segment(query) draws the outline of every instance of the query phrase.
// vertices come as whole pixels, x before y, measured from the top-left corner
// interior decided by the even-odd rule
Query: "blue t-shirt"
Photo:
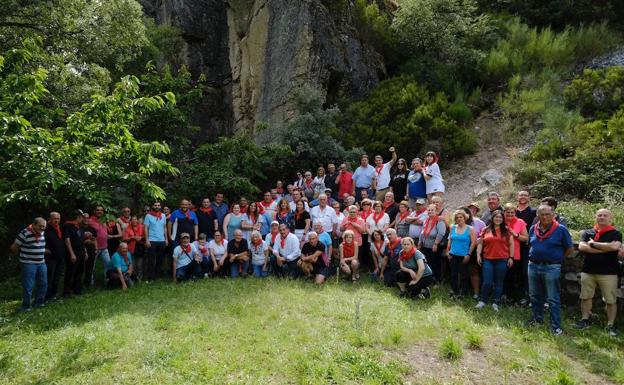
[[[318,235],[319,242],[321,242],[325,247],[325,253],[331,258],[329,254],[329,249],[332,244],[332,240],[330,235],[326,231]]]
[[[356,169],[352,176],[356,188],[368,188],[370,187],[375,176],[375,168],[370,165],[368,165],[366,169],[361,166]]]
[[[118,252],[114,253],[108,265],[107,266],[107,270],[112,270],[121,269],[122,273],[126,273],[128,271],[129,267],[133,262],[131,253],[129,251],[127,252],[128,258],[128,264],[126,264],[124,259]]]
[[[261,215],[263,216],[264,220],[260,222],[260,232],[263,238],[264,238],[264,236],[270,232],[270,224],[273,220],[271,216],[268,212],[265,212],[265,213]]]
[[[211,202],[211,206],[214,211],[218,221],[219,228],[222,230],[224,218],[228,214],[229,210],[228,204],[224,202],[217,206],[215,202]]]
[[[160,219],[148,213],[144,218],[144,225],[148,233],[148,240],[155,242],[165,242],[165,233],[166,217],[163,213]]]
[[[563,262],[564,252],[568,249],[573,247],[573,243],[569,232],[565,226],[560,224],[557,228],[547,239],[539,240],[535,233],[535,226],[531,226],[529,234],[529,241],[530,247],[529,256],[530,260],[538,262],[548,262],[561,263]]]
[[[427,196],[426,191],[426,181],[422,173],[423,172],[416,172],[412,170],[409,172],[408,179],[408,196],[411,198],[424,198]]]
[[[459,234],[456,231],[457,225],[452,225],[450,233],[451,245],[450,254],[463,257],[469,254],[470,248],[470,226],[466,226],[463,233]]]

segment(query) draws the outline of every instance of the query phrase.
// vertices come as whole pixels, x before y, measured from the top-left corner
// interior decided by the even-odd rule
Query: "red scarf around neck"
[[[367,219],[373,212],[374,211],[370,210],[364,211],[364,210],[360,212],[360,217],[366,221]]]
[[[347,244],[345,241],[342,245],[343,245],[343,257],[347,258],[354,257],[355,251],[355,244],[353,241],[351,244]]]
[[[80,226],[77,221],[73,220],[71,221],[66,221],[65,224],[68,224],[73,226],[77,229],[81,228],[80,227]]]
[[[388,239],[388,244],[389,252],[391,257],[394,257],[395,250],[400,243],[402,239],[397,237],[394,242],[392,242],[389,240]]]
[[[383,169],[384,165],[382,163],[382,166],[376,167],[375,166],[375,171],[378,176],[380,175]]]
[[[181,210],[179,211],[183,214],[184,214],[187,220],[191,220],[190,212],[191,211],[187,209],[185,212]]]
[[[280,209],[279,214],[279,216],[283,219],[281,220],[285,220],[288,216],[290,212],[290,210],[288,209]]]
[[[275,232],[277,233],[270,233],[271,237],[271,245],[274,245],[275,243],[276,238],[279,234],[279,232]]]
[[[163,215],[161,211],[156,211],[152,210],[148,213],[151,215],[155,217],[159,220],[161,220],[162,216]]]
[[[616,230],[615,226],[609,225],[600,228],[596,223],[593,228],[595,231],[594,241],[598,242],[601,237],[606,233],[613,230]]]
[[[56,233],[60,240],[61,238],[62,240],[62,235],[60,227],[58,224],[54,225],[49,222],[48,221],[48,225],[54,229]]]
[[[400,254],[400,260],[402,261],[406,261],[410,259],[415,255],[416,249],[417,248],[413,247],[412,248],[410,252],[406,252],[405,250],[402,250]]]
[[[205,214],[210,215],[213,211],[214,210],[210,207],[206,208],[204,207],[200,207],[200,211]]]
[[[297,221],[300,220],[301,216],[305,210],[305,209],[301,211],[296,211],[295,214],[295,218]]]
[[[387,209],[394,205],[395,202],[384,202],[383,205],[383,210],[384,212],[388,210]]]
[[[384,243],[384,241],[382,240],[380,241],[375,241],[373,242],[374,246],[380,256],[382,253],[382,247]]]
[[[401,222],[409,215],[409,211],[405,211],[404,213],[399,213],[399,221],[397,222]]]
[[[377,225],[379,222],[383,217],[385,213],[382,210],[380,213],[374,212],[373,216],[373,220]]]
[[[124,216],[120,216],[122,217],[119,217],[119,221],[120,219],[123,223],[128,224],[130,223],[130,219],[126,219]]]
[[[119,251],[120,256],[122,256],[124,260],[126,265],[129,265],[129,261],[128,252],[123,252]]]
[[[539,226],[540,224],[539,222],[534,225],[534,233],[536,237],[537,237],[539,241],[542,241],[546,239],[553,234],[556,229],[558,228],[559,224],[559,222],[555,220],[554,219],[550,229],[543,234],[540,234]]]
[[[260,238],[254,241],[252,241],[252,245],[257,248],[259,246],[263,243],[263,240]]]
[[[186,245],[180,244],[180,246],[182,251],[188,254],[191,252],[192,248],[190,243]]]
[[[436,226],[438,222],[440,216],[436,215],[432,217],[427,217],[424,223],[423,231],[423,235],[426,237],[430,236],[429,235]]]

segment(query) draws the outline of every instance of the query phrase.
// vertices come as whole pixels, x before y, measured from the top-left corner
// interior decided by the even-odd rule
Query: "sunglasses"
[[[361,205],[365,206],[369,206],[372,204],[368,203],[364,203]]]

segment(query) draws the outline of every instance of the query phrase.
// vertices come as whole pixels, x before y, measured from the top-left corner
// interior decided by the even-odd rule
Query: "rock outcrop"
[[[206,134],[225,134],[240,130],[253,131],[257,124],[281,125],[296,115],[295,91],[304,84],[310,84],[323,90],[330,104],[335,95],[343,94],[352,97],[362,97],[377,84],[385,72],[382,56],[360,40],[350,11],[343,12],[339,15],[332,14],[320,0],[142,0],[146,12],[160,23],[179,27],[186,42],[184,57],[193,75],[205,74],[211,88],[197,113],[198,123]]]

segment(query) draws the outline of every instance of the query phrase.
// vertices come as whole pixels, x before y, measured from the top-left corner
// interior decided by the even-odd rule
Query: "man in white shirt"
[[[280,233],[273,246],[273,254],[271,257],[271,263],[276,274],[282,276],[288,276],[291,278],[297,278],[300,274],[300,269],[297,263],[301,255],[300,242],[296,235],[290,233],[288,226],[286,224],[282,224],[278,227]]]
[[[322,223],[323,227],[327,232],[332,233],[334,229],[335,216],[336,216],[335,210],[328,205],[328,196],[325,194],[320,194],[318,198],[319,205],[312,208],[310,212],[312,223],[319,221]]]
[[[375,156],[375,178],[373,184],[376,191],[375,194],[375,200],[383,202],[386,193],[390,191],[389,183],[391,182],[390,171],[391,167],[393,166],[397,159],[397,155],[394,147],[390,147],[389,151],[391,152],[392,156],[391,160],[387,163],[384,164],[382,156],[380,155]]]
[[[296,211],[296,205],[300,199],[301,201],[302,199],[302,195],[301,191],[297,190],[294,190],[292,194],[293,201],[289,203],[290,208],[292,212]],[[304,207],[307,212],[311,212],[307,201],[304,200]]]
[[[273,198],[272,192],[268,191],[264,193],[264,199],[256,204],[263,209],[261,211],[268,213],[271,218],[273,218],[277,209],[278,200],[274,199]]]

